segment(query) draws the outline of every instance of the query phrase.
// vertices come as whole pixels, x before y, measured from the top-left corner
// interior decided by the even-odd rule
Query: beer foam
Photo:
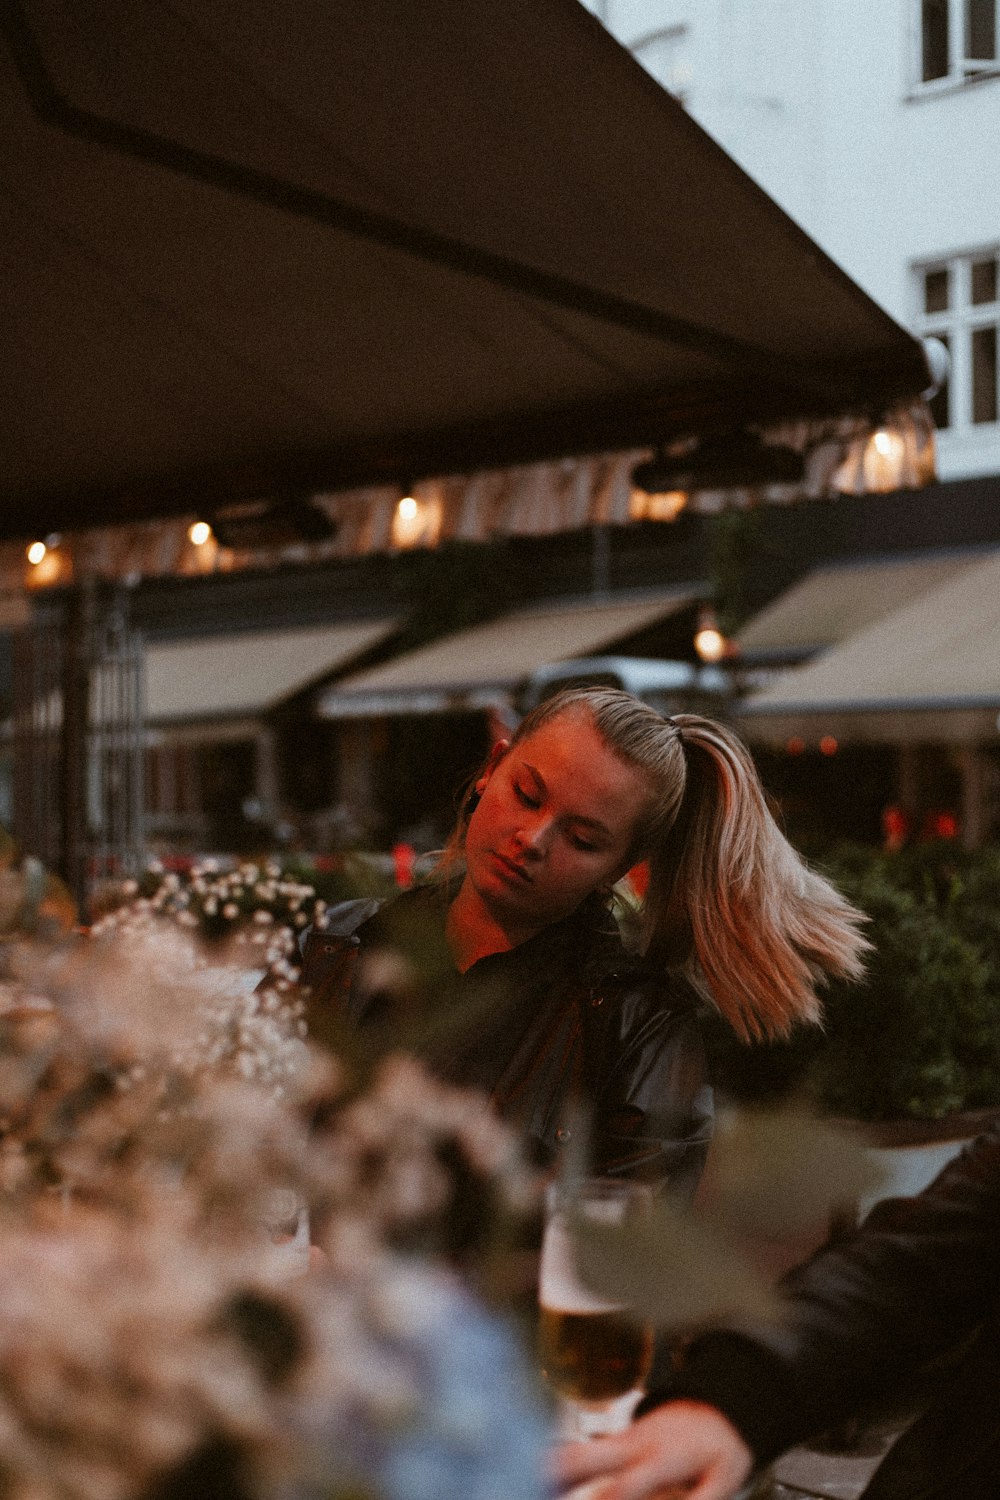
[[[566,1221],[559,1215],[554,1215],[547,1222],[543,1240],[539,1280],[539,1305],[555,1312],[598,1314],[621,1311],[625,1304],[600,1297],[581,1282],[576,1272],[571,1235]]]

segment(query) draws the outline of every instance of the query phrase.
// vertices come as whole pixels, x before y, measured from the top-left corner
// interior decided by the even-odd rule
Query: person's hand
[[[550,1463],[550,1474],[561,1492],[590,1479],[603,1481],[587,1489],[588,1500],[671,1500],[682,1495],[685,1500],[729,1500],[746,1480],[753,1466],[753,1455],[736,1429],[716,1408],[692,1401],[676,1401],[663,1406],[638,1419],[624,1434],[561,1445],[554,1450]]]

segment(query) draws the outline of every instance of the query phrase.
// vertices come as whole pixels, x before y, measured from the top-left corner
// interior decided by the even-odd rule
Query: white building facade
[[[938,428],[938,469],[941,480],[1000,473],[1000,397],[997,350],[1000,321],[1000,36],[996,0],[583,0],[603,23],[846,272],[905,327],[941,338],[951,355],[951,374],[933,404]]]

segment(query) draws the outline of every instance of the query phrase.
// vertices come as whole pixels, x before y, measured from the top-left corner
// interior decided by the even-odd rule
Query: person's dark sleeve
[[[692,1196],[704,1166],[713,1122],[713,1104],[700,1022],[695,1005],[684,996],[672,1003],[667,992],[635,983],[618,989],[608,986],[597,992],[589,1004],[587,1051],[594,1062],[590,1086],[593,1109],[591,1145],[595,1171],[602,1175],[620,1175],[641,1179],[688,1197]]]
[[[989,1314],[997,1298],[1000,1267],[1000,1128],[973,1141],[918,1197],[883,1201],[849,1242],[827,1249],[783,1282],[787,1320],[754,1336],[722,1331],[698,1339],[688,1348],[681,1370],[647,1395],[642,1410],[676,1398],[698,1399],[719,1408],[738,1428],[760,1461],[766,1462],[791,1445],[821,1431],[891,1391],[897,1381],[959,1343]]]

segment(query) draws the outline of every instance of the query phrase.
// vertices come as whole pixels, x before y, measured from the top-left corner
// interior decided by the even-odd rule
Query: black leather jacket
[[[888,1397],[922,1365],[937,1360],[932,1403],[888,1453],[865,1493],[865,1500],[995,1499],[1000,1493],[1000,1124],[973,1142],[916,1198],[883,1201],[849,1242],[826,1250],[786,1281],[789,1321],[782,1328],[754,1339],[721,1332],[701,1339],[689,1348],[683,1373],[644,1402],[646,1407],[672,1397],[686,1396],[708,1401],[729,1415],[762,1461],[826,1428],[872,1399]]]
[[[587,1105],[591,1169],[603,1175],[628,1175],[691,1194],[701,1173],[711,1132],[712,1108],[696,997],[685,980],[659,977],[627,954],[607,911],[597,902],[587,902],[575,914],[508,952],[490,955],[459,975],[443,935],[448,892],[441,886],[427,886],[403,895],[367,918],[349,939],[359,959],[348,984],[342,972],[333,987],[322,978],[321,959],[336,965],[339,945],[323,932],[310,936],[302,977],[332,1004],[345,1004],[352,1019],[372,1036],[382,1031],[386,1047],[404,1045],[423,1056],[436,1074],[451,1083],[487,1090],[502,1114],[522,1129],[540,1161],[552,1161],[566,1144],[575,1125],[574,1101]],[[385,963],[386,956],[405,959],[407,970]]]

